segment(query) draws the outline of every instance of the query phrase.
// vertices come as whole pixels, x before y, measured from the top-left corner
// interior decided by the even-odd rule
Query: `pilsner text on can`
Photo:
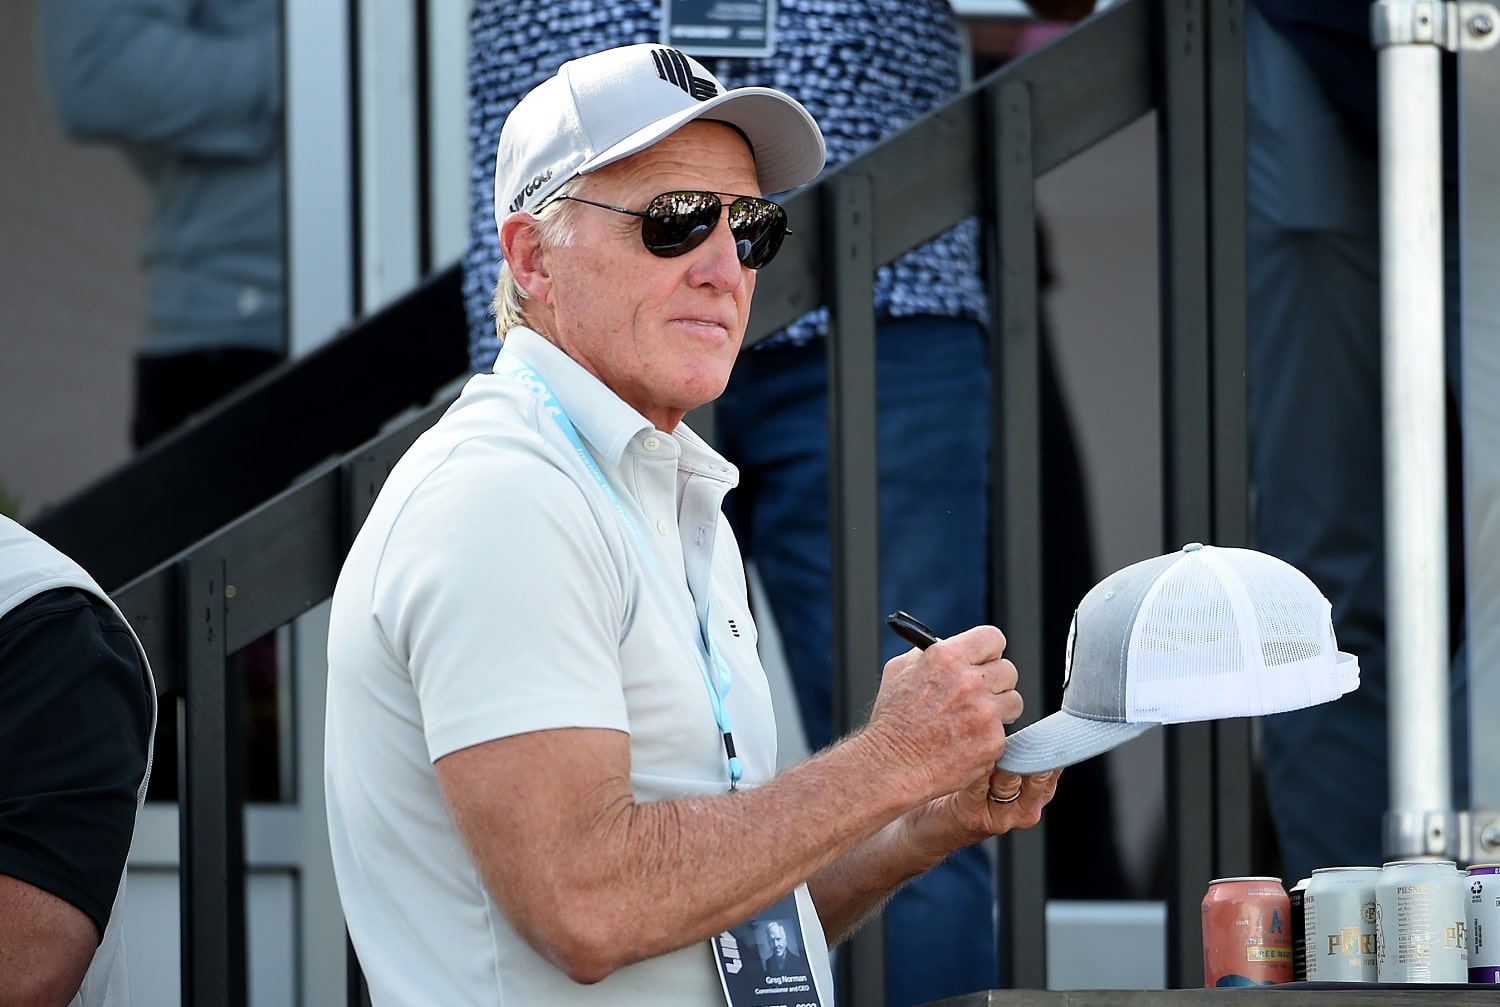
[[[1500,983],[1500,864],[1481,864],[1472,866],[1467,871],[1468,962],[1468,982],[1473,983]]]
[[[1375,982],[1377,977],[1376,946],[1376,886],[1382,868],[1370,866],[1323,867],[1314,871],[1304,896],[1304,919],[1306,950],[1306,977],[1309,981],[1340,982]]]
[[[1383,983],[1467,983],[1467,879],[1453,861],[1390,861],[1382,867],[1376,890],[1377,980]]]
[[[1220,878],[1211,882],[1201,904],[1205,987],[1269,985],[1293,981],[1290,899],[1279,878],[1271,877]]]

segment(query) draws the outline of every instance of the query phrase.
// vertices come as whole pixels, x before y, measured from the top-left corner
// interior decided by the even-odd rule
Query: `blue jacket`
[[[284,351],[282,117],[279,5],[275,0],[42,0],[39,17],[42,66],[51,94],[66,131],[78,139],[117,143],[149,187],[155,205],[142,245],[142,259],[149,276],[144,354],[166,354],[225,346]]]

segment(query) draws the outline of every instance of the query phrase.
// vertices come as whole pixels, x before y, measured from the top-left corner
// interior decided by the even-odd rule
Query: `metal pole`
[[[1485,711],[1500,710],[1500,398],[1490,397],[1500,385],[1500,290],[1492,281],[1500,272],[1500,105],[1493,100],[1500,91],[1500,52],[1461,52],[1459,60],[1460,198],[1463,323],[1463,424],[1465,447],[1465,501],[1468,614],[1471,859],[1476,862],[1500,862],[1500,733],[1488,728]],[[1492,18],[1471,18],[1467,28],[1472,37],[1492,37],[1500,25]]]
[[[1444,4],[1430,2],[1377,2],[1372,9],[1372,37],[1377,48],[1379,84],[1383,410],[1387,621],[1390,809],[1384,822],[1387,857],[1446,855],[1458,838],[1451,807],[1448,693],[1448,618],[1444,382],[1444,294],[1442,216],[1442,114],[1440,64]]]

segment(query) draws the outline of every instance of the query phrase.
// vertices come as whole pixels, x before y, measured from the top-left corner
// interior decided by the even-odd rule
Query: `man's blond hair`
[[[560,197],[574,195],[582,188],[584,176],[575,176],[563,185],[552,198],[534,213],[539,239],[543,248],[569,246],[575,237],[571,202]],[[521,289],[507,263],[502,260],[492,305],[496,321],[497,334],[502,341],[510,328],[519,325],[531,326],[526,314],[526,303],[530,296]]]

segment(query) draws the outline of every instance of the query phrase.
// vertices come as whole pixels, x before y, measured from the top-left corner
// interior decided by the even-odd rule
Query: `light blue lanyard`
[[[595,481],[631,532],[656,577],[660,580],[664,578],[636,525],[545,380],[516,353],[502,348],[494,366],[494,373],[520,382],[536,399],[541,408],[556,422]],[[736,754],[729,715],[725,701],[732,684],[732,671],[714,648],[705,613],[705,623],[700,626],[700,645],[694,648],[702,678],[707,689],[713,714],[725,747],[731,791],[735,790],[742,777],[742,766]]]

